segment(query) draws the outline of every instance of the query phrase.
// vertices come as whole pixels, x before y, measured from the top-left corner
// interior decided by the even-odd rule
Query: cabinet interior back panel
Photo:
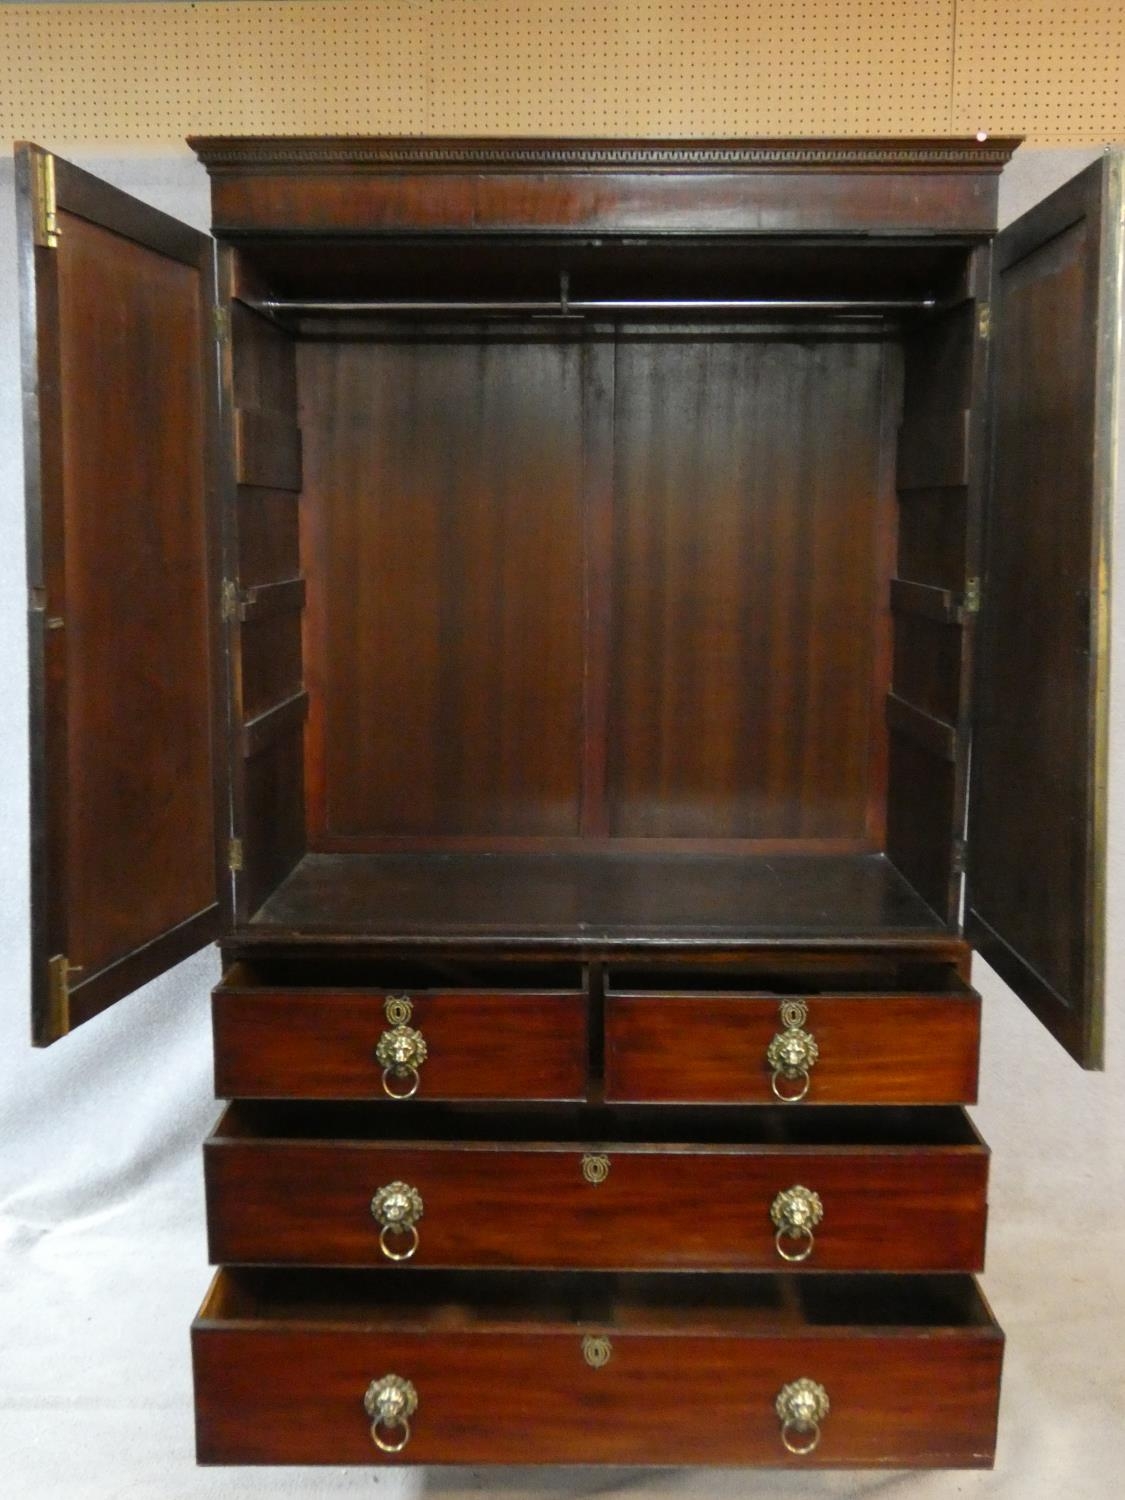
[[[310,834],[332,848],[375,838],[539,838],[577,835],[581,807],[584,647],[582,349],[573,340],[515,335],[422,335],[406,331],[401,338],[303,345],[300,352],[305,485],[302,506],[310,627],[306,653],[311,775],[323,777],[324,828]]]
[[[609,803],[616,836],[858,841],[877,836],[882,727],[874,696],[884,651],[888,504],[880,457],[884,349],[875,342],[716,336],[698,338],[636,337],[620,343],[616,364],[612,670],[609,715]]]

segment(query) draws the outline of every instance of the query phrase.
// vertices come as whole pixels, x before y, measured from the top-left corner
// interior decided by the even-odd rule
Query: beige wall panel
[[[189,132],[376,132],[688,134],[936,133],[948,129],[953,0],[906,6],[899,0],[530,0],[385,0],[345,4],[0,5],[0,129],[9,136],[39,136],[54,144],[75,140],[169,144]]]
[[[346,3],[0,5],[0,132],[9,137],[42,137],[48,144],[88,141],[167,145],[193,132],[298,133],[420,133],[426,130],[426,67],[428,5],[405,0]]]
[[[995,134],[1022,133],[1037,144],[1081,144],[1125,139],[1125,0],[958,0],[952,130],[967,133],[982,127]]]
[[[434,8],[430,127],[433,131],[685,135],[941,133],[947,128],[953,10],[952,0],[910,5],[894,0],[643,0],[508,3],[504,0],[451,0]]]
[[[165,148],[190,132],[301,133],[507,133],[655,135],[920,134],[987,130],[1024,132],[1037,143],[1080,143],[1125,138],[1125,0],[760,0],[308,0],[304,3],[84,4],[0,4],[0,135],[37,137],[57,147],[75,141]]]

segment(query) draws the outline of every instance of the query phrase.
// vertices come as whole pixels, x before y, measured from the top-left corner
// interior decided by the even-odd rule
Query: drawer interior
[[[216,1276],[195,1322],[198,1330],[241,1324],[335,1325],[365,1329],[406,1328],[416,1331],[563,1331],[585,1326],[623,1333],[698,1334],[703,1333],[799,1335],[807,1331],[843,1329],[872,1333],[890,1328],[996,1329],[992,1313],[971,1276],[898,1276],[826,1274],[813,1279],[764,1274],[651,1274],[433,1271],[419,1268],[406,1278],[389,1279],[366,1271],[222,1270]]]
[[[235,990],[309,990],[404,991],[408,993],[461,989],[469,991],[574,992],[586,989],[586,969],[579,963],[538,964],[518,962],[492,963],[440,958],[421,960],[266,958],[233,962],[224,975],[221,988]]]
[[[985,1149],[970,1119],[959,1107],[823,1107],[815,1111],[797,1111],[784,1107],[669,1109],[638,1107],[521,1107],[518,1113],[489,1107],[422,1105],[406,1113],[392,1104],[313,1104],[239,1101],[227,1108],[210,1138],[212,1142],[251,1140],[461,1143],[473,1140],[549,1149],[563,1145],[657,1146],[669,1149],[701,1145],[719,1147],[836,1148],[859,1147],[912,1150],[929,1147]]]
[[[779,958],[768,965],[680,965],[611,966],[606,973],[606,993],[629,994],[723,995],[815,997],[837,995],[899,995],[910,994],[975,997],[975,992],[950,964],[890,958],[880,964],[869,961],[842,964],[837,954],[822,966],[812,965],[805,954],[797,966],[786,964]]]

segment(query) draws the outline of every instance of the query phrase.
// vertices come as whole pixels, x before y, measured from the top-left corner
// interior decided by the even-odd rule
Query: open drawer
[[[952,966],[914,961],[863,971],[762,974],[703,967],[674,971],[613,968],[607,974],[605,1005],[605,1099],[610,1102],[709,1103],[913,1104],[971,1103],[976,1100],[979,1057],[980,998]]]
[[[749,1270],[795,1267],[807,1270],[970,1271],[983,1267],[989,1153],[961,1109],[821,1110],[525,1110],[518,1114],[385,1107],[239,1104],[229,1108],[204,1147],[210,1251],[214,1263],[406,1267]]]
[[[976,1467],[992,1463],[1003,1338],[971,1278],[521,1275],[424,1272],[400,1279],[353,1272],[219,1272],[193,1327],[198,1457],[202,1463],[353,1464],[392,1462],[412,1464],[565,1463]]]
[[[581,966],[478,965],[380,962],[305,962],[285,959],[234,963],[212,995],[216,1094],[223,1098],[454,1100],[581,1100],[587,1092],[587,1003]]]

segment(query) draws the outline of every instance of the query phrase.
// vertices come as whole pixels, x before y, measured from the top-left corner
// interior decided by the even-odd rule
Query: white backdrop
[[[211,1093],[208,991],[218,971],[214,954],[201,954],[44,1053],[28,1046],[26,681],[17,297],[11,162],[0,163],[0,1343],[0,1490],[24,1500],[201,1500],[205,1497],[319,1497],[491,1494],[508,1497],[689,1496],[712,1500],[755,1494],[798,1500],[850,1496],[1108,1500],[1125,1472],[1125,1052],[1120,988],[1125,956],[1125,603],[1118,607],[1114,633],[1113,712],[1115,758],[1110,790],[1110,1004],[1108,1068],[1104,1075],[1082,1074],[980,962],[975,973],[985,999],[981,1101],[973,1116],[994,1152],[986,1291],[1008,1335],[997,1468],[992,1473],[848,1474],[682,1470],[202,1470],[194,1468],[188,1326],[208,1282],[199,1141],[219,1111]],[[204,229],[209,218],[206,175],[188,156],[97,157],[45,141],[127,190]],[[1094,151],[1021,151],[1001,181],[1004,222],[1085,163]],[[1119,520],[1116,577],[1125,580],[1125,523]]]

